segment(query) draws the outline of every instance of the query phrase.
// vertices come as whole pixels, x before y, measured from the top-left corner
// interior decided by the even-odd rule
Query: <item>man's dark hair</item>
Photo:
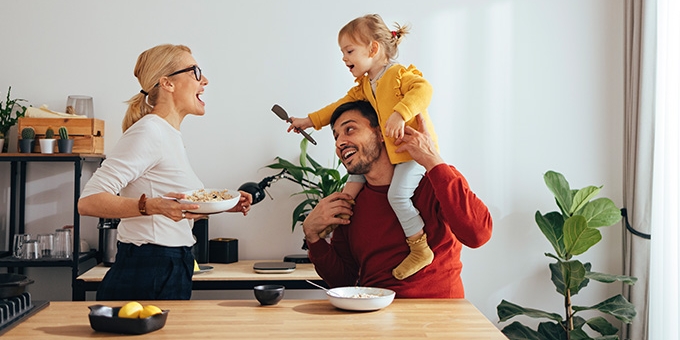
[[[355,110],[359,111],[365,118],[369,120],[370,126],[374,128],[379,127],[378,117],[376,112],[372,106],[368,101],[355,101],[351,102],[345,103],[336,108],[331,117],[330,122],[330,126],[332,127],[337,119],[344,113],[348,111]]]

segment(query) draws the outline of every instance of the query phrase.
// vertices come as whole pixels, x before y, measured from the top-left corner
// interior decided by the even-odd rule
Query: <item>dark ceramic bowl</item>
[[[144,334],[158,330],[164,327],[168,316],[169,310],[163,310],[161,314],[154,315],[143,319],[139,318],[135,319],[131,318],[120,318],[116,316],[121,307],[112,307],[100,305],[89,306],[90,311],[89,316],[90,325],[95,331],[122,334]]]
[[[284,295],[285,289],[284,285],[259,285],[254,287],[254,294],[257,300],[263,305],[274,305],[281,301]]]

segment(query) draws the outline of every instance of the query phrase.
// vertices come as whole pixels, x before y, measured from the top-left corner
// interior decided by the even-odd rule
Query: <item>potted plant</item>
[[[56,139],[54,137],[54,131],[51,127],[47,127],[45,134],[45,138],[39,139],[41,153],[48,154],[52,154],[54,151],[54,147]]]
[[[20,152],[25,153],[32,153],[35,143],[35,131],[33,127],[28,126],[23,128],[21,132],[21,138],[19,141]]]
[[[65,126],[61,126],[58,130],[59,135],[60,139],[58,141],[57,140],[59,153],[72,153],[73,146],[74,142],[74,140],[69,138],[68,130]]]
[[[583,311],[598,311],[612,316],[625,323],[630,323],[636,314],[635,307],[620,294],[599,303],[586,306],[572,305],[572,298],[592,280],[606,283],[621,282],[631,285],[635,283],[638,278],[627,276],[606,274],[593,271],[591,263],[582,263],[574,257],[583,254],[603,238],[598,228],[609,226],[621,220],[621,212],[609,198],[592,199],[600,192],[602,187],[588,186],[579,190],[571,189],[563,175],[550,170],[544,176],[544,181],[555,197],[559,210],[542,215],[538,210],[535,215],[536,223],[553,247],[556,254],[546,253],[545,256],[555,259],[549,266],[552,281],[558,293],[564,297],[564,317],[557,313],[522,307],[504,300],[496,307],[500,323],[506,321],[516,316],[523,315],[534,318],[544,318],[549,320],[539,324],[536,331],[516,321],[503,328],[502,332],[510,339],[591,339],[584,329],[585,324],[592,330],[602,335],[596,339],[618,339],[618,329],[600,315],[587,319],[576,314]]]
[[[341,175],[339,169],[341,163],[338,159],[334,168],[327,168],[322,166],[311,157],[307,152],[307,148],[309,144],[308,139],[302,139],[300,146],[301,150],[299,160],[300,165],[296,165],[289,161],[276,156],[276,162],[265,166],[274,169],[282,169],[286,173],[281,176],[300,185],[302,190],[291,195],[305,195],[306,199],[297,205],[292,214],[292,226],[291,230],[294,231],[297,224],[303,222],[308,213],[316,206],[321,199],[331,194],[342,190],[349,175]],[[302,249],[306,249],[304,243]]]
[[[0,153],[5,149],[4,142],[5,138],[9,137],[9,129],[16,124],[19,118],[24,116],[27,108],[17,103],[27,100],[21,99],[10,99],[11,87],[10,85],[5,102],[0,101]]]

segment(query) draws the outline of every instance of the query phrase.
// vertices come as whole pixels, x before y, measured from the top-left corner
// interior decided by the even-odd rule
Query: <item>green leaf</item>
[[[581,288],[587,286],[589,280],[585,278],[586,268],[580,261],[576,260],[571,260],[573,261],[551,263],[549,267],[551,271],[551,279],[555,286],[558,293],[564,296],[567,294],[567,287],[571,296],[578,294]],[[591,265],[585,264],[589,267]]]
[[[599,193],[602,187],[588,186],[577,191],[573,198],[571,209],[568,214],[571,216],[580,209],[584,206],[594,197]]]
[[[574,311],[592,310],[594,309],[613,316],[625,323],[631,323],[636,314],[635,307],[620,294],[590,307],[576,306],[572,306]]]
[[[570,338],[570,340],[593,340],[587,334],[586,332],[579,328],[575,328],[575,329],[569,332]]]
[[[584,253],[591,247],[599,242],[602,236],[598,229],[589,228],[585,217],[578,215],[574,215],[566,220],[564,224],[564,243],[567,254],[578,255]]]
[[[573,194],[570,189],[569,184],[566,180],[562,174],[552,171],[548,171],[544,176],[544,181],[548,187],[555,197],[558,205],[562,211],[567,212],[571,211],[571,207]]]
[[[589,227],[594,228],[613,225],[621,220],[621,211],[614,203],[614,202],[607,198],[600,198],[586,204],[579,214],[586,218]]]
[[[605,283],[610,283],[618,281],[631,285],[634,285],[638,279],[636,277],[621,275],[616,275],[594,272],[587,272],[586,277],[593,280]]]
[[[503,299],[497,307],[497,314],[501,322],[506,321],[512,318],[519,315],[525,315],[534,318],[547,318],[558,322],[562,322],[562,316],[555,313],[551,313],[535,309],[521,307],[521,306],[511,303]]]
[[[563,238],[563,226],[564,220],[561,214],[557,212],[551,212],[545,215],[541,215],[540,211],[537,211],[535,215],[535,220],[539,228],[551,244],[560,258],[564,258],[566,253]]]
[[[604,318],[600,316],[594,317],[588,320],[587,323],[591,329],[605,336],[610,335],[616,335],[618,332],[618,328],[615,327]]]
[[[502,329],[501,331],[508,339],[513,340],[543,340],[539,333],[522,324],[518,322],[513,322]]]
[[[554,322],[543,322],[538,325],[538,332],[541,336],[541,339],[546,340],[567,340],[565,329],[559,324]]]

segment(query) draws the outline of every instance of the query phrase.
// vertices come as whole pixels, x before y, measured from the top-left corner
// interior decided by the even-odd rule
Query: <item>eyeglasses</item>
[[[196,81],[200,81],[202,77],[202,73],[201,68],[196,65],[194,65],[189,67],[172,73],[166,76],[169,77],[180,74],[186,72],[193,71]],[[157,83],[153,86],[155,87],[159,85],[159,83]]]

